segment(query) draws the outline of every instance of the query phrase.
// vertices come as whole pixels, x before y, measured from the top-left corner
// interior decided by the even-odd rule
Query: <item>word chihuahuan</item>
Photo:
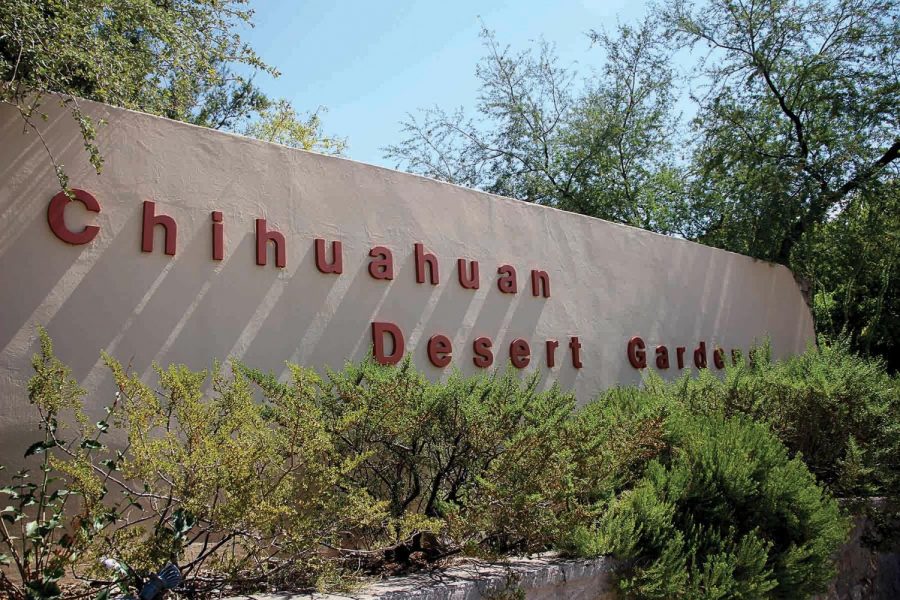
[[[48,208],[48,223],[51,230],[60,240],[75,245],[89,244],[99,233],[99,227],[90,225],[77,232],[71,230],[65,225],[64,211],[73,198],[80,202],[88,212],[100,213],[100,205],[94,196],[84,190],[72,189],[70,197],[62,192],[53,197]],[[176,254],[177,224],[171,216],[156,213],[156,204],[151,201],[143,201],[141,251],[149,253],[154,251],[154,230],[160,226],[164,232],[163,252],[170,257]],[[373,357],[381,364],[395,364],[404,356],[405,344],[404,335],[396,324],[387,322],[372,322]],[[267,266],[270,245],[274,247],[275,265],[279,268],[286,268],[287,244],[283,234],[268,227],[266,219],[255,219],[256,263],[261,266]],[[321,273],[339,275],[343,272],[342,242],[331,241],[331,260],[327,256],[326,239],[316,238],[314,242],[315,265]],[[438,257],[425,251],[423,243],[414,243],[416,283],[439,285]],[[374,246],[369,252],[368,274],[376,280],[394,280],[393,252],[385,246]],[[426,347],[428,358],[435,367],[444,368],[450,364],[453,351],[451,340],[442,333],[429,338]],[[458,283],[465,289],[478,290],[481,283],[478,261],[459,258],[457,262]],[[224,260],[224,221],[222,212],[211,211],[212,240],[211,257],[215,260]],[[493,341],[487,337],[478,337],[472,344],[474,366],[488,369],[494,362]],[[517,338],[510,343],[508,353],[511,364],[519,370],[529,365],[532,357],[531,347],[525,339]],[[518,294],[517,272],[513,266],[505,264],[498,267],[497,288],[503,294]],[[547,271],[532,269],[530,273],[531,294],[535,297],[550,298],[550,279]],[[582,344],[577,336],[571,336],[568,342],[572,365],[576,369],[582,368],[581,352]],[[559,340],[551,339],[544,342],[545,361],[548,368],[555,368]],[[393,350],[388,353],[385,341],[389,336]]]

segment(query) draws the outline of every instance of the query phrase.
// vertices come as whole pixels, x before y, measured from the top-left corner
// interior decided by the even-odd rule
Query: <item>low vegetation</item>
[[[459,555],[494,556],[553,550],[576,556],[613,555],[622,561],[618,574],[621,591],[634,598],[807,597],[824,589],[834,574],[833,556],[847,536],[850,511],[861,510],[868,497],[896,498],[900,400],[897,383],[879,362],[857,358],[844,345],[826,346],[781,362],[769,362],[767,348],[756,349],[753,362],[729,367],[721,379],[707,372],[668,383],[650,375],[641,387],[611,389],[579,409],[572,395],[509,372],[477,377],[451,376],[445,383],[431,383],[406,360],[395,367],[366,362],[322,375],[292,364],[282,380],[236,362],[199,373],[178,365],[159,369],[155,389],[105,355],[118,391],[99,418],[86,412],[83,391],[54,353],[43,331],[28,394],[39,416],[40,439],[24,451],[26,469],[4,473],[0,559],[9,566],[0,576],[3,594],[16,598],[104,597],[132,591],[167,562],[177,563],[184,576],[181,594],[342,587],[361,576],[403,573]]]

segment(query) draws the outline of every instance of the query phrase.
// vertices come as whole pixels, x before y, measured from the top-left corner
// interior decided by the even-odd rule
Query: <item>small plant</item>
[[[577,527],[567,543],[571,552],[582,555],[614,554],[628,565],[621,575],[620,588],[629,596],[639,598],[803,598],[824,590],[835,573],[832,557],[848,534],[848,522],[841,515],[837,503],[817,485],[814,477],[799,459],[789,459],[787,450],[765,426],[741,419],[676,412],[668,419],[670,451],[649,462],[642,478],[632,487],[604,504],[593,527]]]
[[[40,330],[41,350],[34,360],[35,374],[29,385],[30,399],[39,412],[42,439],[27,448],[26,459],[41,458],[36,483],[28,469],[16,473],[2,491],[13,503],[3,510],[0,546],[3,562],[14,564],[18,582],[0,574],[3,591],[14,598],[54,599],[64,595],[59,583],[64,575],[99,594],[136,592],[167,562],[177,563],[184,578],[181,589],[195,593],[227,585],[255,585],[271,579],[293,579],[294,585],[311,585],[315,578],[321,544],[334,544],[339,535],[383,514],[377,502],[342,479],[356,457],[338,457],[313,403],[317,379],[312,372],[294,368],[292,382],[260,404],[254,400],[249,382],[238,373],[228,378],[218,366],[213,371],[209,396],[202,391],[208,374],[179,367],[158,370],[160,390],[150,388],[109,356],[105,357],[119,389],[103,420],[90,424],[83,409],[82,390],[55,356],[47,332]]]
[[[516,574],[512,569],[507,568],[506,573],[502,587],[494,589],[490,589],[482,593],[481,596],[484,600],[525,600],[526,594],[520,583],[521,577]]]
[[[84,392],[71,377],[69,369],[54,357],[51,342],[45,331],[40,329],[40,353],[32,360],[35,374],[28,384],[29,399],[39,412],[42,437],[23,452],[25,459],[40,461],[35,478],[34,470],[25,468],[12,475],[10,484],[0,489],[11,504],[2,509],[0,524],[0,563],[14,566],[20,582],[14,583],[0,570],[0,588],[12,598],[53,599],[63,595],[59,583],[67,568],[81,560],[96,538],[116,517],[116,508],[103,505],[107,492],[104,480],[96,475],[91,467],[92,456],[102,447],[100,439],[110,428],[106,420],[90,425],[79,401]]]

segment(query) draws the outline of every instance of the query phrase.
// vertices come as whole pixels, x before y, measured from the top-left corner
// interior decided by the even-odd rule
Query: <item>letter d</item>
[[[404,354],[404,338],[402,333],[398,326],[392,323],[384,322],[372,322],[373,352],[374,357],[377,362],[383,365],[390,365],[397,364],[402,358]],[[384,340],[385,334],[389,334],[392,339],[393,351],[389,356],[385,352],[385,347]]]
[[[707,368],[707,362],[706,347],[705,342],[701,341],[697,347],[694,352],[694,360],[695,366],[699,369]]]

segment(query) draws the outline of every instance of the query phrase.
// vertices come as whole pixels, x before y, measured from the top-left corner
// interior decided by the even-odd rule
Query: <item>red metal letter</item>
[[[60,192],[51,199],[47,212],[48,223],[52,232],[61,240],[67,243],[75,245],[87,244],[95,238],[99,231],[99,226],[86,226],[79,232],[73,232],[66,227],[64,219],[64,211],[70,200],[64,192]],[[100,213],[100,206],[96,199],[88,192],[78,189],[71,189],[74,198],[82,203],[87,211]]]
[[[539,270],[531,270],[532,295],[536,297],[543,295],[544,298],[550,298],[550,280],[547,272]]]
[[[525,368],[530,363],[530,348],[528,343],[523,339],[519,338],[512,341],[510,345],[510,359],[513,366],[519,369]]]
[[[498,268],[498,272],[501,276],[498,280],[498,287],[501,292],[506,293],[513,294],[517,293],[517,288],[516,271],[511,265],[503,265]]]
[[[212,258],[215,260],[223,260],[224,256],[224,241],[223,218],[223,213],[219,211],[212,211],[212,218],[213,223],[212,228]]]
[[[276,266],[283,269],[286,265],[286,244],[284,236],[279,232],[275,230],[267,230],[267,219],[256,219],[256,239],[257,245],[256,260],[258,265],[263,266],[267,265],[267,247],[269,240],[275,244],[276,256]]]
[[[555,351],[559,346],[559,342],[556,340],[547,340],[546,343],[547,365],[549,369],[555,367]]]
[[[315,241],[315,259],[317,268],[321,273],[327,273],[342,274],[342,241],[332,241],[332,262],[328,263],[326,259],[325,240],[318,237]]]
[[[431,337],[427,345],[427,352],[430,362],[435,366],[439,368],[443,368],[450,364],[452,357],[452,344],[450,340],[446,335],[438,334]]]
[[[483,368],[491,367],[494,359],[492,351],[491,352],[492,343],[491,339],[486,337],[478,337],[473,344],[473,350],[475,354],[473,361],[476,367]]]
[[[430,281],[432,285],[438,285],[439,277],[438,264],[435,255],[430,253],[425,253],[423,244],[419,243],[414,243],[416,274],[416,281],[419,283],[425,283],[425,266],[428,265],[430,269]]]
[[[156,225],[162,225],[165,232],[165,254],[170,256],[175,255],[176,251],[177,225],[172,217],[165,215],[155,215],[155,203],[151,201],[144,201],[143,206],[142,243],[142,252],[153,252],[154,240],[154,230]]]
[[[695,350],[693,355],[695,365],[698,369],[707,368],[707,362],[706,349],[705,342],[701,341],[698,346]]]
[[[627,353],[628,359],[632,367],[639,369],[646,368],[647,364],[646,358],[645,345],[641,337],[635,336],[629,340],[627,347]]]
[[[377,259],[371,261],[368,267],[368,271],[373,278],[383,280],[393,280],[393,267],[392,254],[390,250],[383,246],[377,246],[370,249],[369,256]]]
[[[686,349],[685,347],[677,347],[676,350],[678,369],[684,369],[685,367],[684,356]]]
[[[376,361],[383,365],[392,365],[397,363],[403,358],[405,344],[403,335],[397,324],[386,322],[372,322],[373,349],[373,354]],[[384,338],[385,333],[391,336],[393,345],[393,352],[389,355],[385,353]]]
[[[716,348],[713,353],[713,361],[716,368],[721,369],[725,368],[724,355],[724,350],[721,348]]]
[[[670,367],[668,351],[665,345],[661,345],[656,347],[656,365],[658,369],[667,369]]]
[[[581,345],[577,336],[572,336],[570,340],[569,346],[572,352],[572,359],[574,368],[580,369],[583,366],[581,361],[580,354]]]
[[[466,259],[458,258],[458,277],[461,286],[466,289],[478,289],[480,284],[479,277],[479,265],[478,261],[469,261],[469,267],[467,275],[466,263]]]

